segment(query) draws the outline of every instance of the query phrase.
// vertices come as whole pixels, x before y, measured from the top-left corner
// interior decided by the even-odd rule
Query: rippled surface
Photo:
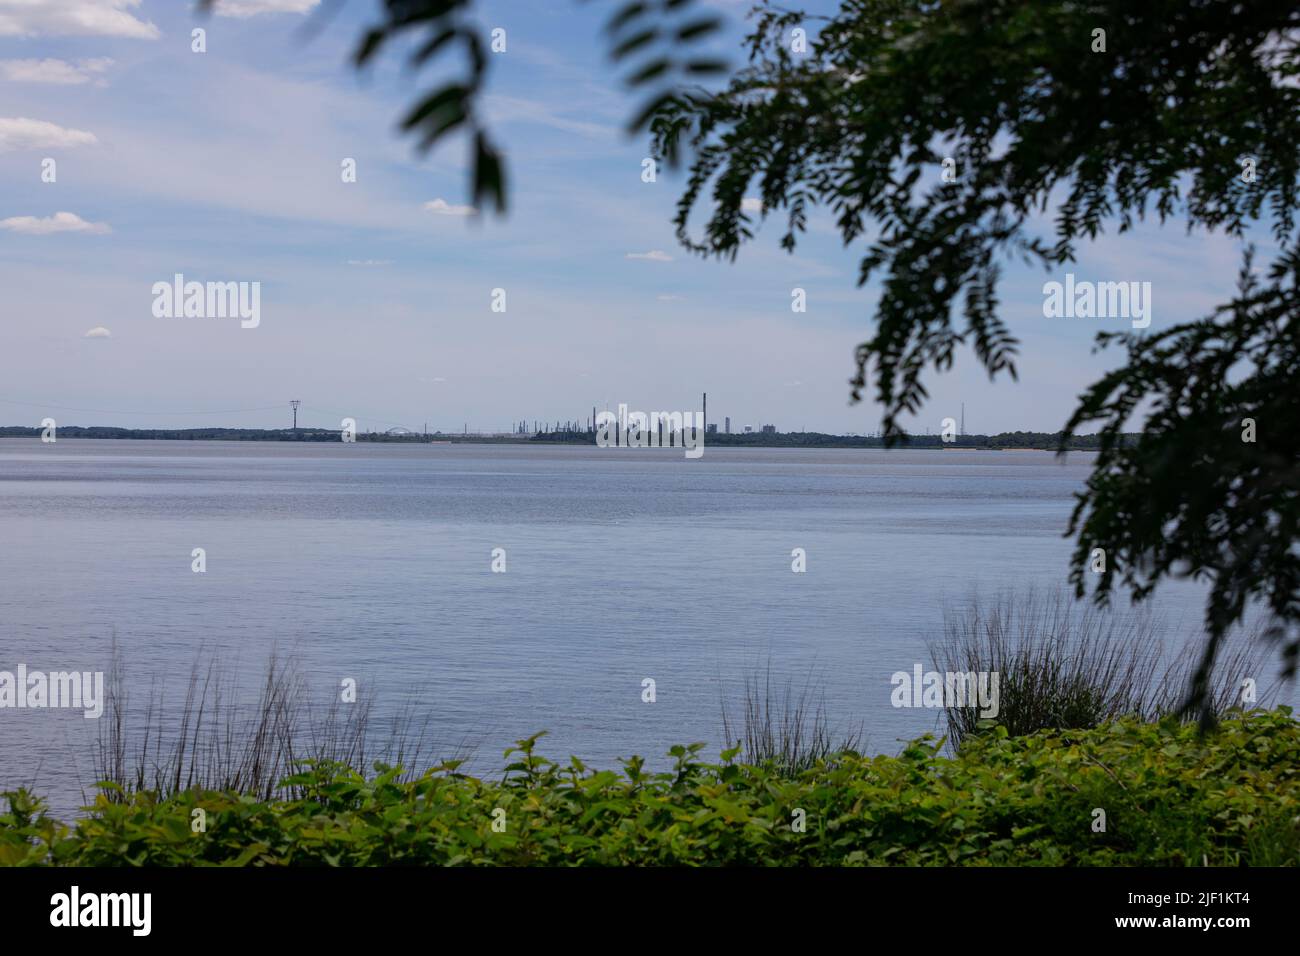
[[[499,751],[515,738],[546,728],[545,751],[608,766],[632,752],[656,757],[674,742],[719,741],[719,694],[765,663],[800,682],[815,673],[833,720],[862,724],[871,750],[895,752],[900,740],[937,728],[936,711],[891,708],[889,676],[928,661],[927,642],[939,636],[944,606],[1013,586],[1055,587],[1064,580],[1069,543],[1060,536],[1092,456],[1075,453],[1064,464],[1048,452],[877,451],[710,448],[695,462],[672,450],[492,445],[213,443],[0,439],[0,668],[106,669],[114,637],[123,653],[131,693],[184,677],[200,649],[256,674],[272,647],[295,654],[324,693],[351,675],[384,706],[413,685],[439,738],[476,744],[481,768],[500,766]],[[90,775],[95,722],[67,712],[0,711],[0,786],[33,781],[61,806],[76,806]],[[1201,612],[1196,590],[1165,588],[1157,601],[1173,629],[1191,634]],[[791,573],[793,548],[807,550],[807,574]],[[507,573],[491,573],[492,549],[506,549]],[[206,549],[207,573],[191,572],[191,551]],[[656,680],[657,702],[642,703],[642,680]]]

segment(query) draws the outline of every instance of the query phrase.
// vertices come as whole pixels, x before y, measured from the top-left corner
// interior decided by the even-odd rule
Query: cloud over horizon
[[[67,232],[93,234],[108,234],[112,231],[107,223],[94,223],[86,221],[75,213],[60,211],[50,217],[18,216],[0,220],[0,229],[27,235],[47,235]]]
[[[106,85],[101,75],[114,65],[115,60],[105,57],[78,60],[74,62],[55,58],[0,60],[0,78],[8,82],[60,85],[77,85],[93,82],[99,85]]]
[[[220,16],[244,19],[261,15],[282,13],[303,14],[309,12],[319,5],[320,0],[218,0],[215,7],[215,13]]]
[[[47,0],[37,3],[26,0],[0,0],[0,36],[103,36],[148,39],[155,39],[162,35],[152,22],[140,19],[132,12],[140,6],[141,0]]]
[[[50,122],[22,117],[12,118],[0,117],[0,153],[29,149],[63,149],[98,144],[98,139],[94,134],[87,131],[62,127]]]
[[[451,205],[441,198],[437,199],[424,203],[422,208],[426,211],[439,215],[463,217],[477,215],[476,207],[465,205]]]

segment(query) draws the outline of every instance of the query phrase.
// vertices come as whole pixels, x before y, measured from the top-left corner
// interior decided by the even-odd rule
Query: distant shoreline
[[[342,443],[340,431],[314,428],[284,429],[216,428],[172,429],[134,429],[109,426],[57,426],[57,439],[90,439],[172,441],[252,441]],[[415,444],[542,444],[595,445],[595,435],[589,431],[557,431],[523,434],[415,433],[395,430],[387,432],[357,432],[356,442]],[[805,448],[885,448],[885,442],[881,437],[839,435],[811,432],[707,434],[703,440],[704,447]],[[946,442],[938,435],[910,435],[897,447],[909,449],[1023,451],[1058,451],[1062,433],[1012,432],[993,435],[963,435]],[[4,426],[0,428],[0,438],[40,437],[43,431],[40,427]],[[1072,436],[1067,446],[1068,450],[1099,450],[1100,442],[1098,435]],[[1137,435],[1125,435],[1126,442],[1135,439]]]

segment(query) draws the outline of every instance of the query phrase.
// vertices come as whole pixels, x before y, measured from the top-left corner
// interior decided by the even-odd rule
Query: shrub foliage
[[[452,761],[409,781],[381,763],[370,777],[336,763],[311,764],[294,777],[295,799],[262,800],[232,792],[188,791],[160,801],[145,791],[119,803],[103,792],[75,828],[55,821],[27,791],[7,792],[8,812],[0,815],[0,863],[11,865],[156,866],[205,865],[338,866],[409,865],[1293,865],[1300,861],[1300,726],[1284,708],[1232,715],[1208,736],[1172,720],[1151,725],[1124,720],[1100,728],[1009,737],[1004,730],[971,739],[954,759],[941,755],[941,742],[921,737],[895,757],[834,754],[790,779],[768,765],[739,764],[736,750],[723,752],[720,764],[701,760],[702,744],[673,747],[671,770],[650,773],[640,757],[626,760],[621,772],[588,769],[577,757],[562,765],[537,753],[537,736],[519,742],[500,782],[463,775]],[[191,825],[199,808],[207,815],[203,833]],[[1096,830],[1096,809],[1105,810],[1105,831]]]

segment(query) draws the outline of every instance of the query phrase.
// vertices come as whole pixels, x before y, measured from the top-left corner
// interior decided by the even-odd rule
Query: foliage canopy
[[[311,766],[292,779],[297,798],[262,801],[235,793],[192,790],[160,801],[143,792],[122,803],[101,794],[89,815],[71,828],[44,814],[39,801],[23,791],[8,794],[9,812],[0,812],[0,865],[161,866],[578,865],[1297,865],[1300,861],[1300,725],[1283,709],[1231,715],[1209,736],[1175,720],[1152,725],[1125,721],[1096,729],[1007,737],[1005,729],[967,741],[956,758],[942,757],[934,740],[916,740],[898,756],[832,755],[790,779],[773,766],[736,763],[733,749],[716,765],[699,760],[700,744],[673,747],[671,769],[653,773],[636,757],[625,760],[622,772],[589,770],[577,757],[562,765],[537,754],[536,737],[521,741],[499,783],[462,775],[454,761],[412,780],[381,764],[369,777],[334,762]],[[206,831],[195,832],[194,811],[206,814]],[[1106,809],[1105,831],[1095,829],[1097,807]]]

